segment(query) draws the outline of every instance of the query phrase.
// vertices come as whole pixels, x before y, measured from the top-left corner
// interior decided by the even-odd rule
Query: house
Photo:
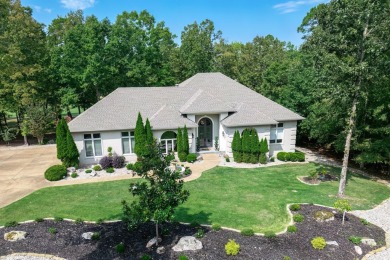
[[[132,161],[136,159],[134,152],[134,133],[138,112],[142,113],[143,119],[149,118],[154,136],[161,144],[162,149],[166,153],[173,151],[175,147],[177,128],[187,126],[190,147],[190,151],[196,152],[196,138],[199,138],[200,149],[213,149],[217,137],[220,149],[231,156],[231,143],[235,129],[241,132],[246,128],[255,128],[260,138],[267,138],[271,155],[280,151],[295,151],[297,121],[304,118],[221,73],[199,73],[175,86],[167,87],[126,87],[117,89],[81,114],[68,124],[80,153],[80,164],[93,164],[98,162],[102,156],[107,155],[107,147],[112,147],[114,152],[125,156],[128,161]]]

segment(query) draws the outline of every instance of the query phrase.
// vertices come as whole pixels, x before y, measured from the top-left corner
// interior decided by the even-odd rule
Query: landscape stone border
[[[46,254],[28,253],[14,253],[12,254],[7,255],[3,256],[0,256],[0,260],[7,259],[9,257],[21,257],[19,256],[26,257],[36,257],[43,258],[49,260],[67,260],[64,258],[59,257],[52,255]]]

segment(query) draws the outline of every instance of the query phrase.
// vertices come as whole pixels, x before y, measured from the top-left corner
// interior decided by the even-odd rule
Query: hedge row
[[[305,160],[305,154],[301,152],[279,152],[277,155],[277,159],[281,161],[302,162],[306,161]]]

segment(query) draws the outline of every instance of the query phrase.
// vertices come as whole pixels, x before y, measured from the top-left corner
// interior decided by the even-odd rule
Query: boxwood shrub
[[[67,170],[65,166],[63,165],[55,165],[50,167],[45,171],[44,175],[47,180],[52,181],[58,181],[64,178],[67,174]]]
[[[251,229],[245,229],[241,230],[241,235],[246,236],[253,236],[254,235],[254,231]]]
[[[191,153],[187,155],[187,162],[188,162],[192,163],[196,161],[197,157],[197,155],[193,153]]]
[[[305,154],[301,152],[280,152],[277,154],[277,158],[278,160],[288,162],[286,161],[299,162],[304,162],[305,160]]]

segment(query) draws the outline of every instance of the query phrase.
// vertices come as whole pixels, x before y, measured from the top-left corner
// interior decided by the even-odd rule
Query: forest
[[[302,33],[304,41],[300,47],[281,41],[271,35],[257,36],[250,42],[227,42],[211,20],[198,21],[184,27],[180,36],[174,35],[163,21],[158,21],[146,10],[141,12],[125,11],[117,16],[115,21],[84,15],[82,11],[69,12],[66,16],[56,18],[48,25],[41,24],[32,18],[32,8],[21,5],[20,0],[0,0],[0,130],[4,140],[17,133],[24,136],[31,135],[40,138],[50,130],[55,119],[63,112],[71,114],[71,109],[81,111],[86,109],[118,87],[172,86],[200,72],[220,72],[228,76],[305,117],[298,129],[298,144],[308,144],[326,148],[362,166],[370,166],[388,175],[390,170],[390,5],[388,0],[373,1],[333,0],[315,7],[304,17],[298,31]],[[16,118],[16,132],[12,132],[7,120],[13,114]],[[179,36],[180,45],[174,41]]]

